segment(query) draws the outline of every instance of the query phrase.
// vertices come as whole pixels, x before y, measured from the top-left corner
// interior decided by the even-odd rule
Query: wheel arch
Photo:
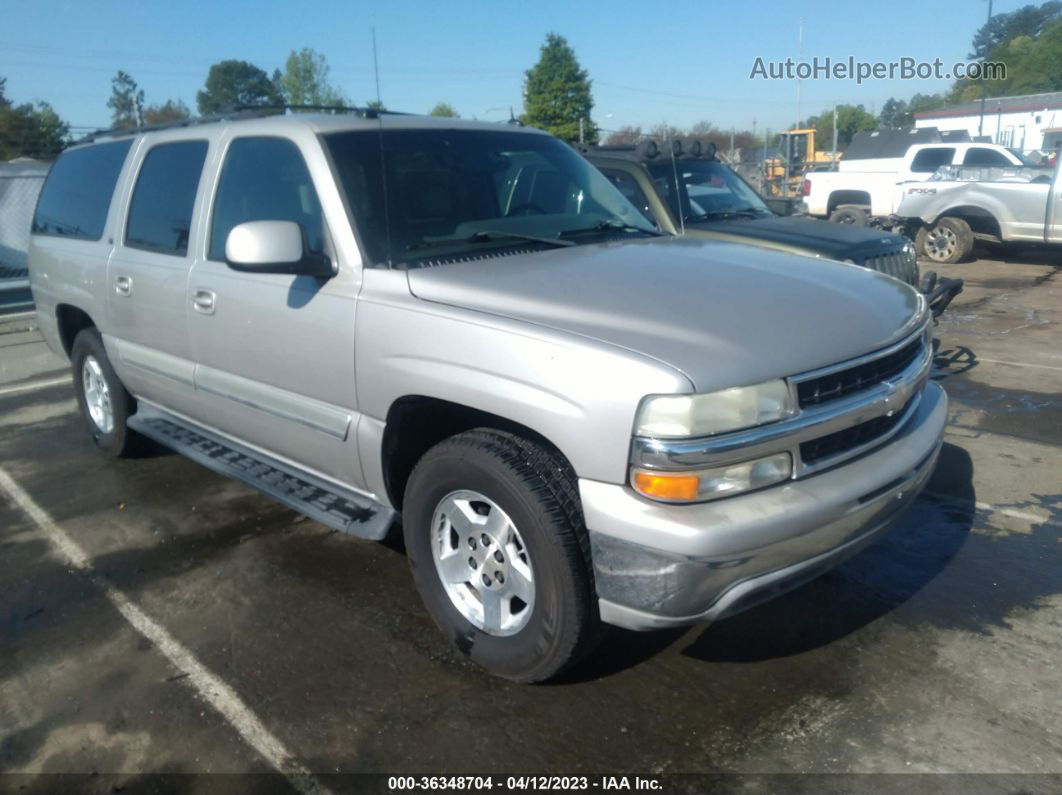
[[[857,205],[869,208],[872,204],[871,196],[869,192],[865,191],[845,189],[846,190],[836,190],[830,193],[827,202],[827,214],[830,214],[840,206],[845,205]]]
[[[487,427],[516,434],[546,447],[560,457],[575,474],[571,461],[554,442],[533,428],[496,414],[462,404],[426,395],[405,395],[395,400],[388,409],[380,452],[384,483],[391,505],[400,512],[409,477],[418,461],[429,449],[443,440],[477,427]]]
[[[994,214],[985,208],[974,205],[957,205],[936,214],[931,219],[926,221],[926,226],[933,226],[943,219],[949,217],[961,219],[969,225],[975,236],[983,236],[997,239],[1001,239],[1001,227]]]
[[[58,334],[63,350],[68,357],[70,356],[74,340],[81,331],[87,328],[98,328],[97,324],[87,312],[71,304],[60,303],[56,307],[56,318]]]

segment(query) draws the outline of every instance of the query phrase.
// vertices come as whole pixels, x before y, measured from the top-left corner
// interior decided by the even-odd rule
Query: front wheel
[[[403,511],[403,532],[416,586],[435,622],[459,650],[496,675],[530,683],[551,678],[579,659],[593,645],[599,621],[593,599],[587,538],[574,477],[568,465],[555,451],[513,434],[485,428],[472,430],[447,439],[428,451],[415,468],[407,485]]]
[[[969,224],[961,218],[947,217],[939,219],[933,226],[920,226],[916,238],[916,252],[935,262],[941,264],[953,264],[961,262],[968,258],[973,249],[974,237]]]

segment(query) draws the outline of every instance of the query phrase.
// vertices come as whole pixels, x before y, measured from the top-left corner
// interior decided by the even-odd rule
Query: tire
[[[407,484],[403,509],[403,535],[416,587],[435,622],[460,651],[495,675],[521,682],[538,682],[554,677],[583,657],[601,634],[593,592],[588,538],[582,517],[574,475],[559,454],[517,435],[481,427],[450,438],[430,449],[417,464]],[[502,605],[487,614],[486,604]]]
[[[107,356],[101,337],[95,328],[87,328],[78,333],[71,348],[71,358],[75,389],[80,412],[96,447],[112,457],[132,456],[143,448],[145,439],[127,427],[127,420],[136,410],[135,400],[121,384]]]
[[[920,227],[916,236],[916,253],[938,264],[955,264],[966,260],[973,250],[974,236],[967,222],[961,218],[946,217],[940,219],[933,225]]]
[[[836,223],[858,226],[866,226],[869,221],[869,213],[861,207],[854,205],[843,205],[835,209],[829,216],[828,221]]]

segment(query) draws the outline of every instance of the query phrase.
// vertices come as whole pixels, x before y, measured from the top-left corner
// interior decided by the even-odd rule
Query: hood
[[[893,251],[902,247],[906,241],[902,237],[864,227],[829,222],[804,216],[777,216],[752,219],[734,219],[694,223],[690,229],[721,233],[797,247],[829,258],[843,260],[849,258],[859,261],[882,251]]]
[[[858,267],[730,243],[671,237],[581,246],[426,267],[407,271],[410,290],[419,299],[507,317],[606,342],[660,360],[686,374],[700,391],[755,383],[840,362],[891,344],[912,331],[920,320],[921,296],[901,282]]]

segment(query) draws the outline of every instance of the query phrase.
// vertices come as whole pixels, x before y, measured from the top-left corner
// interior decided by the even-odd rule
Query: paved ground
[[[29,773],[117,773],[105,785],[129,787],[147,772],[268,772],[280,766],[296,789],[312,790],[323,774],[371,771],[394,773],[863,773],[934,772],[1062,774],[1062,267],[985,259],[956,269],[968,288],[938,327],[948,365],[938,374],[954,402],[947,444],[928,491],[885,539],[840,569],[778,601],[704,629],[646,635],[615,632],[600,653],[560,684],[520,687],[487,676],[452,653],[418,603],[401,551],[335,534],[179,457],[162,453],[132,461],[106,461],[92,450],[78,422],[64,363],[45,351],[29,318],[0,319],[0,466],[24,500],[0,499],[0,771]],[[965,793],[1018,788],[1013,780],[962,779]],[[1025,792],[1059,791],[1062,779],[1021,779]],[[51,779],[7,779],[33,787]]]

